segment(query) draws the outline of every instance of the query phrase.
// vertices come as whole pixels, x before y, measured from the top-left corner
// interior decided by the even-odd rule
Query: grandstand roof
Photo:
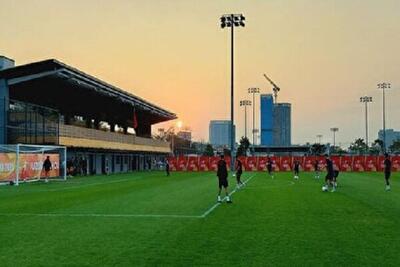
[[[21,65],[0,71],[0,78],[6,79],[10,90],[10,98],[42,105],[54,108],[67,113],[73,112],[77,115],[88,115],[97,116],[101,114],[100,119],[112,119],[117,121],[132,117],[133,111],[135,109],[139,120],[146,120],[146,122],[152,124],[170,120],[177,118],[175,114],[167,110],[153,104],[141,98],[66,64],[54,59],[47,60]]]

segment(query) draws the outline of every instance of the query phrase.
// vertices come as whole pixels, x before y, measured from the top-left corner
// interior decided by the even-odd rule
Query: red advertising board
[[[258,171],[266,171],[267,169],[267,161],[268,157],[267,157],[261,156],[263,157],[258,157],[258,161],[257,168]]]
[[[366,156],[365,163],[365,171],[377,171],[378,167],[377,164],[378,166],[377,156]]]
[[[281,164],[280,166],[281,160],[281,158],[276,156],[273,156],[269,157],[272,162],[272,167],[273,171],[277,172],[281,170]]]
[[[393,156],[392,158],[391,156],[392,166],[392,171],[400,171],[400,156]]]
[[[246,171],[257,171],[257,157],[247,157],[246,167]]]
[[[316,157],[314,156],[308,156],[304,157],[304,171],[315,171],[315,168],[314,168]]]
[[[282,158],[281,156],[280,169],[282,171],[291,171],[292,158],[289,156],[283,156]]]
[[[356,172],[361,172],[365,170],[365,156],[354,156],[353,159],[353,166],[352,170]]]
[[[206,156],[201,156],[199,159],[199,170],[202,171],[209,171],[210,167],[209,166],[210,157]]]
[[[220,157],[214,156],[212,157],[210,157],[209,166],[210,170],[217,171],[218,165],[217,167],[218,163],[219,159],[220,161]]]
[[[342,156],[341,159],[340,167],[340,171],[344,172],[351,171],[352,171],[352,159],[354,159],[350,156]]]
[[[170,169],[170,171],[176,171],[177,169],[177,158],[175,157],[169,157],[168,160],[169,165]]]
[[[299,160],[301,168],[305,171],[314,171],[314,164],[317,159],[320,171],[325,171],[326,167],[326,161],[324,156],[312,156],[298,157],[284,156],[280,157],[274,156],[261,156],[259,157],[239,157],[243,165],[244,171],[266,171],[268,158],[272,161],[273,171],[291,171],[295,160]],[[384,167],[384,156],[332,156],[331,159],[334,163],[334,167],[340,169],[340,171],[383,171]],[[168,158],[171,171],[216,171],[218,162],[221,158],[218,156],[213,157],[201,156],[202,157],[193,156],[187,157],[181,156],[179,157],[172,157]],[[31,155],[21,155],[20,177],[39,177],[41,173],[37,170],[42,166],[43,159],[41,154],[33,154]],[[6,181],[15,179],[15,154],[9,153],[0,153],[0,181]],[[400,156],[392,156],[391,158],[393,171],[400,171]],[[55,166],[59,163],[59,158],[57,154],[54,154],[54,158]],[[230,167],[230,157],[225,157],[228,170]],[[53,168],[58,171],[50,173],[53,176],[59,176],[58,168]]]
[[[320,172],[321,171],[325,171],[326,169],[326,160],[324,156],[317,156],[318,164]]]
[[[188,158],[188,162],[187,169],[189,171],[198,171],[199,169],[198,165],[199,161],[199,157],[195,156],[191,156]]]
[[[177,159],[177,170],[180,171],[187,171],[187,166],[188,160],[186,156],[179,156]]]
[[[384,160],[385,160],[384,156],[378,156],[377,161],[377,165],[378,171],[383,171],[384,169]]]

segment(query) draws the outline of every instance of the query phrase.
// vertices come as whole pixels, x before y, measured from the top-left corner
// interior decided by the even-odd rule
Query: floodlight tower
[[[329,129],[333,132],[333,146],[335,149],[335,140],[336,142],[335,136],[336,132],[340,131],[339,130],[339,128],[335,127]]]
[[[321,140],[323,136],[322,134],[318,134],[316,137],[318,138],[318,143],[321,144]]]
[[[368,150],[368,103],[372,102],[372,97],[366,96],[362,97],[360,97],[360,101],[361,103],[365,103],[365,122],[366,138],[366,147]]]
[[[255,94],[259,94],[260,93],[260,89],[258,88],[249,88],[248,91],[248,93],[253,94],[253,107],[252,124],[252,144],[253,156],[255,152],[254,148],[255,146],[255,133],[256,135],[255,126]]]
[[[249,100],[241,100],[240,102],[240,106],[244,106],[245,114],[245,138],[247,138],[247,106],[251,106],[252,102]]]
[[[385,154],[386,150],[386,133],[385,116],[385,89],[390,89],[392,84],[384,82],[382,83],[377,84],[378,89],[382,89],[383,95],[383,151]]]
[[[245,17],[241,14],[224,14],[220,19],[221,24],[221,28],[227,27],[231,28],[231,121],[230,130],[231,138],[230,142],[231,156],[231,170],[234,171],[235,153],[235,145],[234,122],[234,27],[242,27],[246,26],[244,25]]]

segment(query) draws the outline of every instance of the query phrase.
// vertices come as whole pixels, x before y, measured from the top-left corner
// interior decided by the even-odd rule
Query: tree
[[[331,148],[331,152],[332,154],[336,154],[340,156],[347,153],[346,150],[345,150],[338,146],[332,146]]]
[[[214,156],[214,150],[211,144],[207,144],[204,150],[203,155],[206,156]]]
[[[314,155],[320,155],[324,154],[326,150],[326,146],[323,144],[317,143],[313,143],[315,144],[311,145],[310,150],[311,154]]]
[[[353,152],[358,152],[356,153],[361,154],[367,151],[367,145],[364,140],[365,139],[359,138],[358,138],[349,146],[349,150]]]
[[[395,140],[389,148],[391,152],[395,153],[399,153],[400,151],[400,139],[396,139],[398,140]]]
[[[376,155],[378,155],[382,150],[383,152],[383,141],[379,139],[376,139],[371,146],[369,150],[369,153]]]
[[[249,139],[247,137],[243,137],[240,139],[240,143],[239,146],[237,150],[237,156],[246,156],[247,154],[248,148],[249,150],[250,144]]]

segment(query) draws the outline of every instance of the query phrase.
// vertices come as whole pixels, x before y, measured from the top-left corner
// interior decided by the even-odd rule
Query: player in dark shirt
[[[272,161],[268,156],[267,163],[267,170],[268,174],[272,177],[270,178],[274,178],[272,166]]]
[[[335,188],[339,187],[338,186],[338,182],[339,170],[338,168],[334,168],[334,170],[333,175]]]
[[[167,159],[166,162],[165,168],[167,176],[170,176],[170,167],[169,162]]]
[[[386,191],[388,191],[392,188],[390,188],[390,184],[389,180],[391,175],[391,171],[392,163],[390,159],[390,156],[386,153],[385,152],[384,168],[384,172],[386,184]]]
[[[328,154],[325,155],[326,162],[326,166],[327,174],[325,178],[326,187],[327,187],[328,189],[330,184],[332,187],[332,191],[330,192],[335,192],[336,190],[336,188],[334,178],[334,172],[333,163]]]
[[[245,184],[241,181],[241,176],[243,171],[242,167],[242,163],[237,157],[236,162],[236,176],[237,184],[237,188],[239,188]]]
[[[224,155],[221,155],[221,157],[219,161],[218,162],[217,176],[219,181],[219,189],[217,201],[220,203],[222,202],[221,196],[222,186],[225,190],[225,191],[227,203],[232,203],[232,202],[229,195],[228,188],[228,176],[227,165],[224,159]]]
[[[315,176],[316,179],[319,179],[319,164],[318,160],[315,160],[314,164]]]
[[[299,179],[300,163],[298,160],[295,160],[294,165],[294,179],[297,179],[295,180]]]
[[[47,157],[43,164],[43,168],[45,173],[45,181],[47,184],[50,172],[51,168],[52,170],[52,165],[50,159],[50,158],[48,155]]]

